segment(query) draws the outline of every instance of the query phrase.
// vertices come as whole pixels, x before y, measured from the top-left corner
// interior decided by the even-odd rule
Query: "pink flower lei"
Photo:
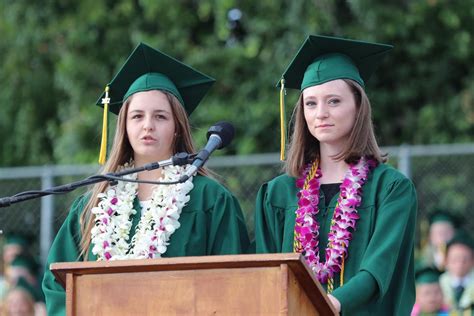
[[[296,182],[296,186],[301,189],[298,194],[298,207],[296,211],[295,234],[294,251],[303,253],[307,263],[321,283],[328,283],[328,292],[332,292],[332,280],[335,274],[343,270],[344,260],[347,256],[347,251],[352,235],[350,230],[355,230],[356,222],[359,217],[356,208],[360,206],[362,199],[362,186],[366,182],[369,172],[378,164],[375,160],[362,157],[357,164],[351,164],[340,187],[340,192],[334,212],[328,237],[328,245],[325,251],[326,259],[324,263],[319,260],[319,225],[317,219],[319,199],[320,181],[322,174],[317,161],[307,166],[302,175]]]

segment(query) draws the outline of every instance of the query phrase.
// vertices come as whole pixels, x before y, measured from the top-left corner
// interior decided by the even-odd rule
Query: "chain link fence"
[[[389,163],[411,178],[416,185],[419,200],[418,227],[418,240],[427,233],[427,214],[435,208],[441,208],[459,215],[463,216],[465,228],[469,231],[474,231],[474,217],[470,216],[470,205],[474,205],[474,144],[451,144],[453,145],[423,146],[404,146],[383,148],[390,155]],[[50,196],[15,204],[0,209],[0,229],[5,232],[21,231],[34,236],[33,251],[39,255],[44,263],[51,242],[66,216],[73,199],[85,192],[87,188],[81,188],[69,194]],[[282,172],[278,154],[257,154],[259,155],[219,157],[211,158],[208,165],[216,174],[217,180],[225,184],[238,198],[244,211],[250,234],[253,238],[253,213],[256,194],[261,184]],[[0,197],[10,196],[21,191],[43,189],[79,180],[96,173],[98,169],[97,165],[83,166],[53,166],[6,168],[0,168]]]

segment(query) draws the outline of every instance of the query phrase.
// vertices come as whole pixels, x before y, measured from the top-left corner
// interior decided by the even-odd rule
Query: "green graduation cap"
[[[39,266],[36,260],[30,256],[28,255],[21,254],[17,256],[16,256],[10,264],[11,267],[21,267],[25,268],[35,277],[38,272],[38,270]]]
[[[376,43],[333,37],[314,35],[310,35],[306,39],[289,65],[283,74],[284,84],[287,88],[303,90],[308,87],[321,84],[332,80],[341,79],[351,79],[357,82],[363,87],[382,60],[393,47],[392,45]]]
[[[12,232],[5,235],[5,244],[8,245],[19,245],[23,247],[28,247],[31,242],[31,237],[30,237],[25,234],[24,234],[17,232]]]
[[[198,71],[174,58],[151,47],[141,42],[134,50],[116,75],[109,84],[110,111],[117,114],[126,98],[137,92],[152,90],[164,90],[170,92],[182,103],[189,115],[196,107],[216,80]],[[102,105],[102,99],[106,96],[103,93],[97,102],[98,105]]]
[[[474,250],[474,241],[472,235],[470,235],[467,231],[460,229],[461,230],[457,230],[455,234],[451,240],[447,243],[447,250],[453,245],[457,244],[461,244],[466,246],[470,248],[473,252]]]
[[[190,115],[216,80],[171,57],[141,42],[133,51],[119,71],[107,86],[105,91],[97,101],[97,105],[104,106],[104,117],[102,135],[101,153],[99,160],[100,163],[105,163],[105,156],[107,137],[107,111],[109,110],[114,113],[118,114],[123,103],[128,97],[137,92],[153,90],[163,90],[168,92],[175,96],[183,106],[188,114]]]
[[[419,269],[415,274],[415,280],[417,284],[423,284],[438,283],[439,281],[439,277],[441,273],[440,271],[434,268],[430,267],[426,267]]]
[[[25,278],[21,277],[20,277],[17,282],[13,289],[19,289],[26,292],[27,293],[31,296],[32,300],[36,302],[40,301],[44,301],[43,295],[40,289],[37,288],[30,284]]]
[[[460,220],[459,216],[456,216],[456,215],[441,209],[437,209],[434,211],[428,216],[430,225],[437,222],[446,222],[450,223],[454,226],[452,227],[457,227],[459,226],[461,221]]]
[[[284,153],[286,133],[286,121],[284,117],[284,88],[297,89],[302,91],[306,88],[334,80],[339,79],[351,79],[357,82],[364,88],[367,81],[385,56],[394,47],[391,45],[333,37],[316,35],[310,35],[305,40],[295,56],[286,69],[276,86],[281,86],[280,97],[280,104],[282,139],[281,158],[284,161]]]

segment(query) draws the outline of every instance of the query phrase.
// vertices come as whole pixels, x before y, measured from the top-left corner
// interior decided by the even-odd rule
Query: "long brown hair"
[[[133,149],[127,137],[126,126],[128,109],[132,99],[134,99],[132,94],[123,104],[118,115],[117,124],[112,149],[108,159],[102,170],[102,173],[116,172],[118,167],[130,161],[133,157]],[[181,152],[194,153],[195,149],[191,134],[191,128],[187,114],[184,108],[175,96],[165,91],[159,90],[165,94],[170,104],[175,126],[175,135],[173,149],[173,153]],[[102,182],[93,186],[91,190],[85,195],[90,197],[80,217],[81,236],[80,247],[80,256],[82,256],[84,261],[87,261],[88,252],[91,242],[91,230],[96,222],[92,214],[91,209],[97,205],[99,201],[97,195],[105,191],[108,186],[108,182]],[[202,168],[198,172],[203,175],[207,174],[206,170]]]
[[[347,163],[353,163],[359,160],[363,156],[371,157],[381,163],[387,161],[387,155],[381,152],[375,137],[371,114],[371,104],[363,88],[355,81],[348,79],[342,79],[350,88],[354,94],[357,111],[355,122],[351,132],[343,150],[332,158],[339,161],[343,160]],[[303,93],[301,93],[293,111],[292,120],[294,124],[293,132],[291,137],[287,156],[287,160],[284,166],[284,171],[291,176],[295,177],[299,177],[303,169],[306,164],[319,158],[320,151],[319,142],[310,132],[305,121],[304,114]]]

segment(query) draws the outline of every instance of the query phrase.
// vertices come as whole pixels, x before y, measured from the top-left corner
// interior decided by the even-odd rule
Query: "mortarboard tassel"
[[[110,102],[109,93],[109,86],[107,85],[105,89],[105,97],[101,99],[104,106],[103,119],[102,134],[100,150],[99,159],[99,164],[104,165],[106,160],[107,152],[107,131],[108,111],[108,107]]]
[[[286,134],[286,130],[285,103],[285,96],[286,92],[284,84],[285,84],[285,81],[282,77],[281,81],[280,98],[280,127],[281,131],[280,160],[283,161],[285,160]]]

